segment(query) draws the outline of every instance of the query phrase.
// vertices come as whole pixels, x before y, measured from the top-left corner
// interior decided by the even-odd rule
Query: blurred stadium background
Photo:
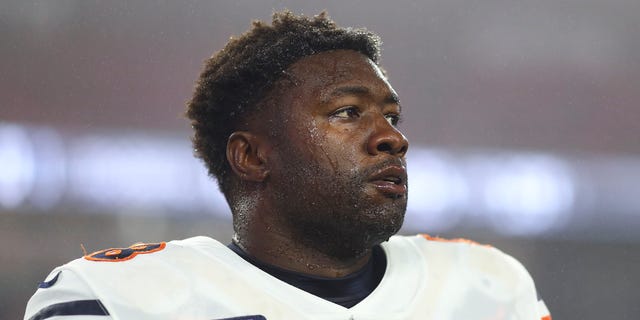
[[[448,237],[466,237],[497,246],[526,264],[555,319],[639,319],[640,311],[640,165],[640,2],[634,0],[452,1],[329,1],[321,5],[292,1],[0,1],[0,319],[22,318],[26,301],[52,268],[82,255],[81,243],[89,252],[107,247],[127,246],[137,241],[159,241],[205,234],[226,242],[231,238],[229,210],[200,163],[191,156],[189,123],[181,115],[204,59],[223,46],[230,36],[244,32],[252,19],[270,19],[271,12],[285,8],[312,16],[325,8],[340,25],[366,27],[382,36],[384,43],[383,64],[402,100],[406,118],[401,127],[409,139],[410,202],[404,234],[423,232]]]

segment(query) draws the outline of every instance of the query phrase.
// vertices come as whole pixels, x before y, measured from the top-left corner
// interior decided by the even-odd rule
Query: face
[[[408,142],[396,126],[402,113],[397,96],[378,67],[365,56],[354,51],[336,50],[313,55],[300,60],[287,69],[285,80],[280,80],[273,92],[278,92],[277,106],[270,109],[273,114],[269,118],[274,121],[271,137],[274,146],[269,157],[270,174],[267,181],[282,224],[295,231],[299,240],[335,256],[354,256],[395,234],[402,225],[407,201],[407,182],[405,158]]]

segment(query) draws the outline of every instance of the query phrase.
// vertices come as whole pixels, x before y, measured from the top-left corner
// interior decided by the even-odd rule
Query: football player
[[[424,235],[405,237],[394,235],[402,225],[408,194],[405,156],[410,145],[397,126],[403,116],[400,101],[379,63],[381,42],[377,35],[363,29],[340,28],[323,13],[310,19],[287,11],[276,13],[271,24],[256,21],[251,29],[208,59],[186,111],[195,131],[193,140],[196,152],[218,183],[231,208],[235,236],[228,246],[206,237],[101,250],[54,269],[28,303],[25,319],[150,319],[512,319],[533,320],[551,319],[543,303],[537,299],[534,283],[522,264],[494,248],[460,240],[445,240]]]

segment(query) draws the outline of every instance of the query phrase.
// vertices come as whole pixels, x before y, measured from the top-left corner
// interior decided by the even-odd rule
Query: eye
[[[397,126],[401,121],[401,119],[399,115],[397,114],[387,114],[386,113],[385,118],[389,124],[390,124],[393,126]]]
[[[356,106],[348,106],[335,111],[331,116],[333,117],[345,119],[356,118],[360,116],[360,113]]]

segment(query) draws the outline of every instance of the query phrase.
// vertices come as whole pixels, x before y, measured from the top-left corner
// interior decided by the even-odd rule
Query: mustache
[[[360,176],[364,178],[365,177],[369,177],[381,170],[382,170],[388,167],[394,166],[403,167],[406,171],[406,160],[398,158],[389,158],[385,160],[370,167],[364,169],[360,172]],[[404,178],[406,179],[406,175]]]

